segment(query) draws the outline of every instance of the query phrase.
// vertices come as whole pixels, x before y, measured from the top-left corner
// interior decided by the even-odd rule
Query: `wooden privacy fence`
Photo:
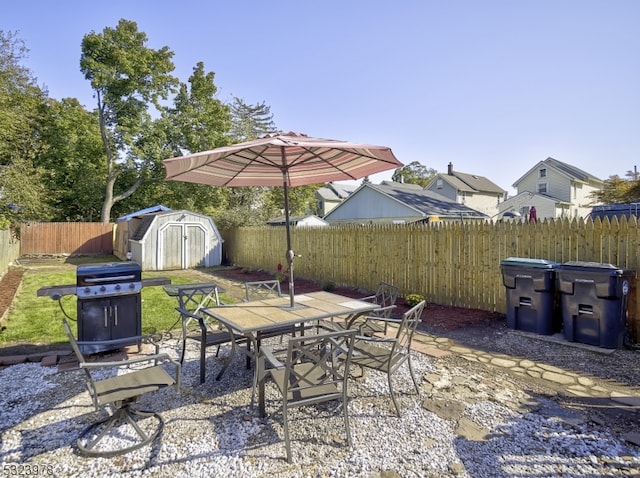
[[[293,250],[302,257],[295,259],[295,275],[317,281],[374,290],[381,279],[400,286],[401,294],[420,293],[431,303],[501,312],[506,313],[506,294],[500,266],[501,260],[510,257],[546,259],[560,263],[571,261],[585,261],[611,263],[620,268],[638,270],[639,264],[640,228],[634,218],[609,221],[556,220],[533,223],[447,223],[436,226],[422,225],[383,225],[316,228],[293,228],[292,233]],[[229,262],[246,267],[275,271],[279,262],[285,267],[286,240],[284,228],[274,227],[244,227],[223,232],[225,256]],[[640,336],[635,282],[634,278],[629,303],[629,319],[634,337]]]
[[[10,229],[0,230],[0,277],[7,271],[9,267],[19,256],[20,243],[13,235]]]
[[[41,254],[113,254],[113,235],[114,225],[90,222],[53,222],[51,223],[22,223],[20,230],[20,255]]]

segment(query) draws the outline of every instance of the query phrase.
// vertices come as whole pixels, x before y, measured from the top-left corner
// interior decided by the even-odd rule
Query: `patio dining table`
[[[293,327],[333,317],[365,314],[379,308],[377,304],[323,291],[296,295],[293,308],[288,297],[278,297],[203,309],[202,311],[214,318],[221,324],[227,327],[232,336],[239,336],[246,338],[252,342],[256,354],[259,350],[260,338],[262,334],[274,329],[289,325]],[[258,395],[260,415],[264,417],[264,383],[258,383]],[[236,347],[233,340],[231,353],[223,366],[223,371],[231,363]]]

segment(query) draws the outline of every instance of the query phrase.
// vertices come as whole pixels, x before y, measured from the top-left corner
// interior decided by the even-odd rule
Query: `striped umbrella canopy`
[[[287,260],[289,264],[289,290],[292,308],[294,304],[293,259],[294,255],[291,244],[288,187],[344,180],[355,180],[377,173],[403,166],[388,147],[311,137],[304,134],[291,132],[285,133],[267,134],[255,140],[163,160],[167,179],[216,186],[238,187],[243,186],[282,186],[284,190],[284,203],[287,240]]]

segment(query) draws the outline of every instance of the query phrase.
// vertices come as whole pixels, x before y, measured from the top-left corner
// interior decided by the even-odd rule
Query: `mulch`
[[[453,330],[461,328],[494,324],[500,320],[504,320],[504,315],[499,313],[484,310],[445,306],[429,303],[425,308],[422,317],[422,322],[426,329],[441,330]],[[265,270],[251,270],[239,267],[216,271],[216,275],[226,279],[241,282],[250,281],[273,280],[275,275]],[[295,281],[295,294],[317,291],[323,289],[323,284],[296,276]],[[337,286],[331,291],[347,297],[358,298],[368,295],[372,295],[375,291],[365,291],[348,287]],[[398,316],[410,309],[404,302],[403,298],[399,297],[396,303],[396,310],[394,314]],[[282,292],[288,294],[288,283],[286,280],[281,284]]]
[[[16,294],[21,284],[24,273],[24,268],[11,267],[2,277],[0,280],[0,331],[4,329],[4,327],[1,322],[4,318],[11,305]]]

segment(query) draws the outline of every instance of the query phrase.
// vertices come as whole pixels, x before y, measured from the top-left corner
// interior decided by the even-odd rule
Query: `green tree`
[[[433,168],[429,168],[417,161],[414,161],[409,164],[395,170],[392,176],[392,181],[411,184],[418,184],[424,188],[435,175],[437,175],[437,171]]]
[[[172,106],[163,111],[161,120],[156,123],[158,130],[164,134],[167,147],[158,154],[150,152],[146,154],[157,158],[154,178],[142,188],[146,190],[153,190],[152,194],[156,199],[155,203],[159,202],[175,209],[188,209],[207,214],[211,211],[228,205],[228,188],[214,187],[176,181],[166,181],[162,159],[187,153],[204,151],[229,144],[229,131],[231,123],[230,108],[217,98],[217,88],[214,81],[215,77],[214,72],[205,72],[204,63],[198,62],[187,82],[180,85]],[[147,200],[147,204],[155,202]]]
[[[23,41],[18,38],[16,33],[0,31],[0,222],[5,225],[9,223],[15,225],[24,220],[41,220],[49,217],[50,210],[47,203],[48,193],[42,182],[43,170],[35,164],[34,160],[46,146],[42,139],[41,131],[46,118],[47,92],[39,87],[30,70],[21,64],[29,52]]]
[[[37,157],[37,164],[43,168],[45,185],[50,194],[49,202],[54,211],[52,220],[61,221],[97,221],[100,217],[103,199],[95,192],[103,189],[106,179],[106,164],[104,160],[104,152],[96,112],[89,112],[74,98],[68,98],[57,101],[51,98],[48,103],[48,119],[43,128],[42,137],[48,147]]]
[[[288,189],[289,193],[289,208],[291,216],[313,214],[317,214],[317,201],[314,195],[323,184],[314,184],[312,185],[297,186]],[[265,207],[270,213],[268,218],[272,218],[273,216],[284,215],[284,187],[273,187],[265,194]]]
[[[244,225],[262,225],[271,217],[277,214],[278,209],[272,207],[273,202],[270,198],[271,191],[283,188],[251,187],[222,188],[218,204],[213,204],[206,210],[221,228],[226,228]],[[252,105],[235,96],[230,106],[231,124],[229,136],[233,143],[249,141],[265,134],[277,131],[270,109],[264,102]]]
[[[270,108],[263,102],[253,105],[247,104],[242,98],[234,97],[231,104],[232,119],[231,136],[235,142],[242,142],[249,141],[269,133],[274,133],[277,131]]]
[[[99,124],[105,155],[107,173],[104,200],[101,212],[101,222],[109,222],[112,206],[117,202],[129,197],[141,184],[150,165],[149,159],[137,155],[141,149],[136,147],[136,143],[150,128],[152,107],[161,112],[165,108],[160,102],[168,98],[178,84],[178,80],[170,74],[175,69],[172,61],[173,53],[166,46],[156,50],[146,47],[147,35],[139,31],[135,22],[121,19],[116,28],[105,28],[101,34],[92,32],[84,36],[81,45],[82,53],[80,63],[81,71],[90,82],[96,98]],[[116,186],[116,181],[121,177],[136,178],[132,183]]]
[[[617,174],[610,177],[604,181],[604,186],[602,190],[593,192],[590,196],[598,202],[604,204],[610,204],[636,202],[640,199],[640,181],[637,172],[627,171],[626,175],[627,179],[620,178]]]

